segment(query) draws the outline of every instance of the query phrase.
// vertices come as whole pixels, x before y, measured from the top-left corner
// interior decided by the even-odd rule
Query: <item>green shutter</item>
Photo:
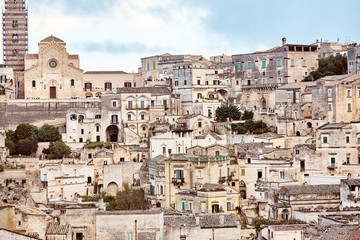
[[[352,104],[348,103],[348,112],[352,111],[351,110],[351,105]]]
[[[266,68],[266,61],[262,61],[262,68]]]
[[[251,62],[248,62],[248,69],[251,69]]]
[[[147,64],[147,70],[150,70],[150,65],[148,61]]]
[[[295,66],[294,61],[292,58],[291,62],[291,66]]]
[[[277,62],[277,67],[281,67],[281,60],[278,59]]]
[[[185,210],[185,202],[182,202],[182,210]]]
[[[327,137],[325,135],[323,138],[323,143],[327,143]]]
[[[153,70],[157,69],[156,68],[156,62],[154,60],[153,65]]]
[[[331,165],[335,165],[335,158],[331,158]]]
[[[350,141],[350,137],[348,136],[346,136],[346,143],[349,143]]]
[[[306,67],[306,60],[303,60],[303,67]]]
[[[163,105],[166,106],[167,106],[167,100],[163,100]]]
[[[241,63],[237,63],[237,70],[241,70]]]

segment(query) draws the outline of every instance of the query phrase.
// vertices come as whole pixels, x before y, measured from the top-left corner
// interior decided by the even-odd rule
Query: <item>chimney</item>
[[[286,44],[286,38],[284,37],[283,36],[282,41],[283,46],[287,45]]]

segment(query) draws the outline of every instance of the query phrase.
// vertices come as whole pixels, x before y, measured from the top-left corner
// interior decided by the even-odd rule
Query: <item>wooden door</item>
[[[56,87],[50,87],[50,97],[51,99],[55,99],[56,97]]]

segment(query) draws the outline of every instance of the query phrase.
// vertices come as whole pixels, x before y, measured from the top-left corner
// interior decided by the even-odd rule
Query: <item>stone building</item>
[[[128,87],[142,87],[142,81],[138,73],[128,73],[121,71],[86,71],[83,75],[83,80],[85,95],[85,97],[100,97],[106,93],[116,93],[117,88]]]
[[[334,174],[340,172],[341,168],[347,164],[354,165],[359,164],[359,157],[358,144],[360,141],[359,123],[328,123],[318,128],[316,134],[316,151],[319,156],[317,159],[318,165],[318,169],[322,170],[322,174]]]
[[[18,90],[16,93],[16,98],[24,98],[24,78],[25,62],[24,64],[25,55],[28,50],[28,11],[24,0],[13,1],[9,0],[5,0],[4,10],[2,14],[3,18],[3,56],[4,64],[8,67],[13,69],[15,73],[15,78],[13,78],[13,84],[17,86]]]
[[[343,208],[358,208],[360,205],[359,201],[360,199],[360,194],[359,190],[360,184],[360,179],[356,179],[352,178],[350,174],[349,174],[347,179],[341,179],[340,182],[340,192],[341,204]]]
[[[307,209],[320,209],[325,207],[330,208],[339,207],[340,203],[340,185],[309,185],[297,186],[295,185],[282,187],[279,192],[278,202],[270,205],[270,217],[274,219],[285,219],[283,220],[293,219],[294,211],[298,210]]]
[[[232,55],[233,61],[236,65],[235,73],[236,85],[241,85],[242,91],[242,95],[237,98],[241,100],[243,108],[258,110],[263,111],[267,111],[275,106],[275,92],[276,88],[285,84],[290,83],[300,82],[312,71],[318,69],[318,53],[316,45],[286,44],[286,38],[283,38],[283,45],[279,47],[275,47],[266,51],[260,51],[248,54]]]
[[[276,89],[275,95],[276,113],[276,118],[277,134],[284,134],[287,136],[303,136],[310,135],[314,133],[312,117],[312,97],[311,90],[308,86],[312,84],[312,82],[298,82],[287,84]]]
[[[62,224],[59,222],[49,222],[47,226],[46,233],[46,240],[72,240],[71,232],[71,228],[69,224],[68,223]]]
[[[350,76],[346,75],[332,76],[325,77],[317,80],[316,84],[312,85],[312,119],[317,120],[323,120],[323,123],[329,122],[334,123],[356,121],[357,122],[360,108],[360,89],[358,86],[360,79],[360,75],[356,74]]]
[[[336,42],[320,41],[318,40],[313,44],[318,46],[319,58],[323,58],[333,56],[341,55],[346,56],[347,54],[347,52],[348,44],[341,44],[339,40]]]
[[[187,154],[171,154],[169,158],[165,160],[165,179],[166,183],[165,188],[166,202],[166,206],[172,206],[177,208],[175,195],[180,190],[188,190],[197,189],[201,184],[210,183],[224,183],[231,174],[230,170],[231,152],[226,146],[215,145],[208,148],[206,153],[201,154],[197,149],[201,147],[196,147],[192,149],[188,149]]]
[[[105,212],[101,211],[96,213],[95,217],[96,225],[96,240],[107,239],[111,240],[120,239],[150,239],[159,240],[163,239],[164,229],[164,221],[163,210],[159,209],[153,209],[149,210],[120,211],[111,211]]]
[[[360,74],[360,45],[353,44],[355,45],[351,46],[347,49],[348,63],[348,74],[351,75],[356,74]]]
[[[173,71],[173,79],[172,84],[173,92],[177,94],[181,94],[181,98],[183,114],[199,114],[213,118],[215,118],[215,112],[216,108],[221,106],[221,104],[226,104],[229,97],[230,79],[224,78],[224,69],[215,69],[211,68],[206,64],[202,62],[192,62],[190,63],[184,63],[175,65]]]
[[[17,95],[18,88],[16,85],[16,75],[13,70],[12,68],[6,67],[4,65],[0,65],[0,102],[6,102],[12,99],[14,99]]]
[[[238,189],[221,184],[215,184],[205,183],[198,186],[198,189],[192,190],[188,190],[180,191],[175,195],[176,201],[176,210],[183,212],[196,214],[203,213],[217,213],[221,212],[226,213],[236,213],[236,207],[240,207],[240,195]]]
[[[243,231],[240,226],[239,220],[237,218],[235,214],[223,214],[217,213],[219,214],[207,214],[193,215],[171,216],[164,216],[164,238],[171,239],[182,239],[197,240],[201,235],[201,239],[208,239],[231,240],[238,240],[242,239]]]
[[[165,206],[166,202],[165,201],[165,196],[166,192],[165,183],[166,176],[165,175],[165,162],[167,158],[164,156],[160,155],[148,161],[148,169],[149,177],[148,179],[149,183],[147,187],[146,185],[145,191],[145,195],[147,199],[149,199],[152,205],[158,207]]]
[[[79,55],[69,54],[66,49],[66,43],[62,40],[52,35],[38,42],[39,50],[38,54],[27,54],[25,58],[25,98],[53,99],[54,98],[75,98],[80,97],[84,98],[83,89],[83,71],[80,67]]]

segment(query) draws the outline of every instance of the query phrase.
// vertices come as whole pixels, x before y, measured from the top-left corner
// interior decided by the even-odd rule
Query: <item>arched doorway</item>
[[[118,140],[118,135],[119,131],[117,126],[113,125],[109,125],[111,126],[107,127],[106,132],[107,137],[107,141],[113,142],[117,142]]]
[[[266,99],[263,97],[261,100],[261,105],[262,109],[266,109],[267,107],[266,103]]]
[[[55,80],[51,80],[49,83],[49,88],[50,94],[49,92],[50,98],[50,99],[54,99],[58,96],[55,95],[57,95],[56,93],[57,81]]]
[[[296,131],[296,136],[301,136],[300,132],[298,131]]]
[[[283,220],[288,220],[289,218],[289,213],[288,209],[284,209],[282,212],[282,215],[281,216]]]
[[[114,182],[110,182],[107,187],[107,192],[112,195],[115,196],[116,196],[116,195],[118,191],[118,185]]]
[[[311,122],[307,122],[307,128],[312,128],[312,123]]]
[[[161,207],[161,203],[159,202],[157,202],[156,205],[157,208],[160,208]]]

